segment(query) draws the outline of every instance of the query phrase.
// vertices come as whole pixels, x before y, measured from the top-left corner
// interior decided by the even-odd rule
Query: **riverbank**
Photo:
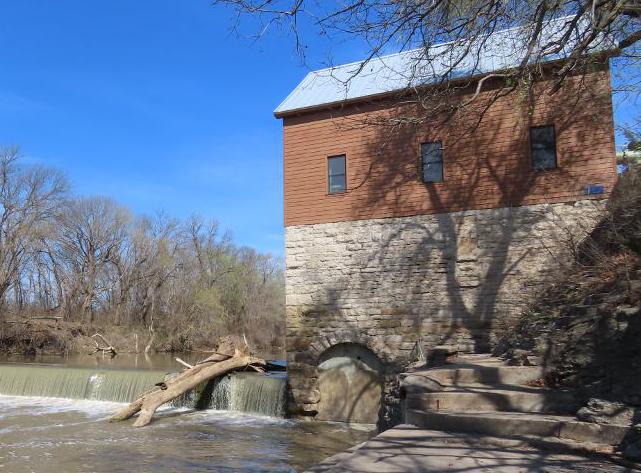
[[[105,324],[90,324],[63,320],[53,317],[34,318],[24,317],[15,319],[9,318],[0,321],[0,354],[6,356],[11,355],[36,357],[41,356],[64,356],[95,353],[97,341],[100,346],[106,345],[103,341],[92,336],[98,333],[113,346],[118,354],[130,354],[143,353],[151,340],[150,352],[159,353],[179,353],[192,352],[197,353],[215,348],[223,339],[227,340],[237,338],[229,335],[222,337],[218,340],[204,340],[198,337],[188,343],[176,343],[174,338],[161,329],[157,329],[152,341],[149,331],[143,327],[122,326]],[[248,336],[250,345],[255,352],[270,358],[284,358],[284,348],[276,346],[266,346],[253,342],[251,336]]]

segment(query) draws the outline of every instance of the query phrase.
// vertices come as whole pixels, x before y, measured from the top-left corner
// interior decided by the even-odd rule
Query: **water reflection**
[[[50,355],[35,355],[31,356],[17,355],[10,355],[0,356],[0,363],[18,363],[51,364],[73,367],[123,368],[180,371],[185,367],[174,360],[177,356],[188,363],[193,364],[207,357],[208,353],[188,352],[186,353],[164,353],[146,354],[122,353],[112,358],[108,355],[98,354],[71,354],[66,356]],[[278,354],[262,353],[255,355],[270,360],[278,359]]]

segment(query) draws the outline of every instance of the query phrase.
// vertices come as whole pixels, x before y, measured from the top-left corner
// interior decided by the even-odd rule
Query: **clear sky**
[[[327,38],[310,41],[305,66],[293,51],[291,39],[281,34],[270,34],[257,43],[230,33],[231,19],[228,11],[212,7],[207,0],[38,0],[0,0],[0,145],[19,145],[26,160],[60,168],[67,174],[77,195],[108,194],[140,214],[162,210],[180,218],[195,213],[219,220],[224,227],[231,230],[237,242],[279,255],[283,254],[282,177],[282,147],[281,124],[271,112],[312,67],[323,67],[327,62]],[[357,47],[333,44],[332,62],[358,61],[365,52]],[[618,114],[630,116],[629,107]]]

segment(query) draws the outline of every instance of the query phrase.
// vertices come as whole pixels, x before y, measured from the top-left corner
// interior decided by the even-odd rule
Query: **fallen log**
[[[233,355],[225,355],[229,358],[219,361],[204,361],[184,371],[174,379],[166,381],[155,390],[144,394],[139,398],[115,414],[110,420],[115,421],[120,421],[128,419],[140,412],[139,416],[134,423],[133,427],[141,427],[149,424],[156,410],[162,405],[178,397],[189,390],[193,389],[201,383],[239,369],[260,367],[265,365],[265,360],[243,354],[238,351]]]
[[[100,352],[104,353],[108,353],[113,359],[117,354],[115,348],[99,333],[95,333],[91,338],[96,345],[95,350],[92,354],[98,353]],[[100,338],[105,344],[105,346],[102,346],[97,342],[96,338]]]

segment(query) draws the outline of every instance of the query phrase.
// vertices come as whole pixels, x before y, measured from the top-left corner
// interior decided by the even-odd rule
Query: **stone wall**
[[[490,349],[496,338],[555,274],[555,270],[568,256],[572,247],[594,226],[603,209],[604,200],[583,200],[573,203],[549,204],[405,217],[293,226],[286,227],[286,280],[287,340],[290,410],[293,414],[315,415],[322,395],[318,382],[318,363],[326,349],[341,344],[358,344],[370,350],[382,363],[383,391],[381,423],[392,422],[396,411],[396,375],[410,360],[410,354],[418,341],[427,349],[442,344],[453,345],[466,352],[483,352]]]

